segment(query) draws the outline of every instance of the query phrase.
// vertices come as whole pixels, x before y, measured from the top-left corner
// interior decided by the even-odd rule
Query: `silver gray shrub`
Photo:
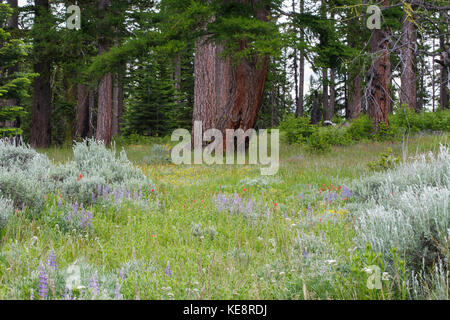
[[[355,214],[357,218],[357,243],[362,249],[368,242],[374,251],[383,253],[386,262],[390,265],[390,250],[394,247],[398,249],[401,256],[406,258],[406,267],[410,270],[422,270],[442,260],[446,265],[449,257],[444,248],[448,248],[448,230],[450,226],[449,200],[450,196],[450,157],[448,147],[441,146],[439,153],[435,156],[431,153],[421,156],[412,162],[401,166],[393,170],[371,176],[355,183],[353,189],[359,198],[359,205],[353,207],[359,208]]]
[[[0,196],[0,229],[4,228],[7,222],[9,217],[13,214],[14,210],[13,204],[11,200],[6,199]]]
[[[50,182],[47,178],[51,163],[47,157],[38,153],[27,145],[23,145],[12,144],[8,141],[0,140],[0,193],[5,197],[13,201],[15,207],[20,207],[24,205],[33,208],[40,209],[45,201],[44,196],[51,186]]]
[[[91,201],[93,193],[96,197],[101,195],[102,191],[106,188],[110,191],[117,190],[127,191],[148,190],[154,187],[153,182],[147,177],[127,159],[124,149],[120,153],[118,158],[114,147],[111,150],[106,147],[103,142],[98,142],[94,139],[88,139],[75,144],[73,148],[74,156],[74,161],[52,168],[50,175],[55,185],[55,189],[62,192],[62,196],[81,203],[87,203]]]

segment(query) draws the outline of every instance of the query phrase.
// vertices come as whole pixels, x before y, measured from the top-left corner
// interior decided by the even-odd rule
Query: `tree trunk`
[[[391,69],[389,55],[389,39],[390,35],[388,30],[384,29],[379,30],[375,29],[372,33],[371,42],[371,53],[376,56],[369,71],[369,78],[368,109],[368,114],[373,121],[375,126],[375,130],[378,131],[381,123],[388,125],[389,103],[390,104],[389,90],[390,72]],[[389,0],[383,0],[383,6],[389,6]]]
[[[114,77],[113,98],[112,117],[112,136],[120,134],[120,128],[121,120],[123,112],[123,86],[120,75],[116,74]]]
[[[34,147],[48,147],[51,142],[51,126],[50,122],[51,112],[51,90],[50,86],[51,68],[50,62],[44,57],[41,60],[34,64],[34,72],[40,75],[34,79],[33,98],[32,113],[31,140],[31,145]],[[49,12],[49,0],[35,0],[35,24],[40,22],[42,16]],[[34,40],[35,46],[39,46],[42,40],[38,38]],[[35,47],[35,51],[40,49]],[[45,22],[42,24],[45,26]]]
[[[77,99],[75,131],[75,138],[78,140],[84,139],[88,136],[89,128],[89,90],[88,86],[83,84],[78,85]]]
[[[440,48],[442,52],[441,62],[440,69],[440,102],[441,108],[445,110],[449,108],[449,90],[450,92],[449,83],[449,71],[450,65],[449,61],[450,57],[449,58],[450,51],[448,46],[446,33],[448,29],[448,24],[446,28],[445,25],[439,38],[440,42]],[[442,20],[448,20],[448,15],[442,10],[441,15]]]
[[[221,45],[204,42],[208,39],[204,37],[197,41],[194,63],[195,67],[195,80],[193,122],[202,121],[203,131],[213,128],[219,129],[223,134],[228,129],[241,129],[245,131],[255,126],[258,113],[261,107],[268,68],[269,58],[257,56],[242,59],[237,65],[231,63],[231,59],[219,57],[224,49]],[[267,20],[267,9],[256,9],[256,15],[259,20]],[[245,40],[239,40],[240,49],[245,49],[246,44]]]
[[[109,146],[111,144],[112,136],[112,118],[111,120],[112,112],[112,82],[113,82],[111,73],[107,73],[109,74],[104,75],[99,84],[98,89],[98,102],[97,125],[96,139],[99,141],[104,141],[105,145]],[[109,50],[109,42],[105,39],[105,35],[101,35],[98,40],[99,44],[99,54],[101,55]],[[106,7],[110,4],[110,0],[99,0],[99,10],[104,14],[106,10]]]
[[[321,121],[322,115],[320,111],[319,104],[319,96],[317,91],[315,89],[314,93],[314,97],[312,109],[311,114],[311,124],[317,124]]]
[[[336,94],[336,89],[335,91],[336,86],[335,82],[336,80],[335,71],[332,67],[332,69],[330,69],[330,107],[329,105],[331,116],[330,121],[334,116],[335,112]]]
[[[305,67],[305,59],[304,50],[300,48],[300,57],[299,82],[298,99],[296,109],[296,115],[302,117],[304,114],[304,89]],[[304,12],[304,0],[300,0],[300,13],[303,14]],[[304,41],[304,34],[303,30],[300,30],[300,40],[302,44]]]
[[[294,78],[295,101],[296,108],[299,108],[298,107],[299,103],[299,93],[298,64],[298,54],[296,46],[296,44],[294,44],[293,60]],[[294,24],[293,29],[295,37],[293,38],[297,39],[297,35],[298,35],[297,29]],[[292,8],[294,14],[296,11],[295,0],[292,0]],[[296,110],[296,116],[298,116],[298,112],[297,109]]]
[[[98,87],[96,84],[93,89],[89,90],[88,98],[89,102],[89,117],[88,124],[89,122],[88,129],[88,137],[92,139],[95,135],[96,123],[95,113],[96,107],[95,102],[98,95]]]
[[[112,138],[112,118],[111,120],[112,112],[112,77],[111,73],[107,73],[100,82],[98,88],[98,105],[97,122],[97,126],[96,139],[99,141],[104,141],[105,145],[110,145]]]
[[[358,71],[354,76],[350,83],[350,90],[348,106],[348,119],[355,119],[359,118],[361,111],[361,75]]]
[[[332,112],[330,109],[329,96],[328,73],[328,69],[326,68],[322,68],[322,75],[323,91],[322,100],[324,115],[324,121],[328,121],[327,120],[331,121],[332,117],[333,117]]]
[[[406,105],[417,112],[420,112],[417,103],[417,89],[416,72],[415,68],[416,62],[415,56],[416,52],[416,37],[414,25],[405,15],[402,30],[402,46],[401,59],[402,65],[401,84],[400,103]]]

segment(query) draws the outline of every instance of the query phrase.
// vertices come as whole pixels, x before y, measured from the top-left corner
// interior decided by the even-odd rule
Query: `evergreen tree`
[[[13,67],[25,60],[26,56],[26,47],[21,39],[13,39],[10,33],[5,30],[7,23],[13,12],[7,4],[0,3],[0,137],[19,135],[23,133],[22,129],[11,127],[8,123],[14,121],[24,115],[24,111],[23,107],[9,104],[12,101],[19,101],[28,96],[27,90],[30,85],[33,74],[15,71]]]

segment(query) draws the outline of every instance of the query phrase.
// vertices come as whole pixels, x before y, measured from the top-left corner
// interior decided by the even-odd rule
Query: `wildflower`
[[[166,274],[170,277],[172,276],[172,272],[171,270],[169,261],[168,260],[167,265],[165,271]]]
[[[120,276],[122,280],[125,280],[126,276],[126,274],[124,268],[122,267],[120,271]]]
[[[346,198],[352,198],[353,196],[353,195],[350,190],[351,189],[347,188],[344,184],[342,187],[342,195]]]
[[[310,217],[312,213],[312,208],[310,202],[308,205],[308,210],[307,208],[308,212],[308,216]]]
[[[116,284],[115,295],[115,299],[120,300],[118,299],[122,299],[122,296],[120,292],[121,288],[118,280]]]
[[[47,261],[47,265],[55,270],[57,270],[56,257],[54,251],[55,250],[51,250],[48,257]]]
[[[34,290],[32,289],[30,289],[30,300],[34,300]]]
[[[382,279],[383,281],[387,281],[391,278],[389,274],[390,273],[384,272],[382,275]]]
[[[41,264],[39,268],[40,269],[39,284],[39,294],[42,300],[44,300],[47,298],[48,290],[48,279],[47,274],[43,265]]]
[[[89,288],[93,290],[94,294],[97,295],[99,294],[99,288],[97,272],[96,272],[89,281]]]

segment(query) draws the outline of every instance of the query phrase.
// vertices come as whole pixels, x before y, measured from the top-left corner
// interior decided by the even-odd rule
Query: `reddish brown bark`
[[[361,76],[359,72],[353,77],[350,82],[350,92],[348,106],[348,119],[355,119],[359,118],[361,111]]]
[[[75,138],[78,140],[88,137],[89,127],[89,91],[88,86],[83,84],[78,85],[76,114],[75,133]]]
[[[103,141],[108,147],[111,143],[112,137],[112,85],[113,80],[111,73],[107,73],[101,80],[98,87],[98,102],[97,125],[96,139],[99,141]],[[99,54],[101,55],[109,50],[109,42],[104,34],[100,36],[98,41],[99,45]],[[110,3],[110,0],[99,0],[98,7],[103,15],[106,8]]]
[[[51,112],[51,90],[50,75],[51,66],[49,61],[44,57],[34,65],[34,72],[40,75],[34,79],[32,114],[31,138],[30,142],[33,147],[49,147],[51,140],[51,126],[50,122]],[[45,12],[49,12],[49,0],[36,0],[35,3],[36,8],[35,13],[35,20],[39,21],[42,16]],[[38,39],[35,39],[35,46],[38,47],[42,40]]]
[[[224,133],[226,129],[241,129],[246,130],[254,127],[262,104],[263,96],[269,61],[268,57],[255,56],[250,59],[243,59],[237,64],[232,64],[230,58],[221,58],[223,46],[206,42],[207,38],[197,40],[195,59],[195,81],[193,122],[202,121],[203,130],[214,128],[218,129]],[[266,20],[267,10],[257,9],[256,15],[258,19]],[[246,45],[245,41],[240,41],[240,48],[244,49]]]
[[[96,139],[99,141],[104,141],[105,145],[110,145],[112,138],[112,128],[111,124],[112,108],[112,77],[111,73],[107,73],[103,78],[99,84],[98,89],[98,105],[97,122],[97,126]]]
[[[115,73],[114,78],[113,94],[112,109],[112,126],[111,130],[112,136],[120,134],[120,128],[121,120],[123,112],[123,89],[121,80],[119,75]]]
[[[378,131],[380,127],[380,123],[388,124],[389,105],[390,105],[389,89],[390,73],[391,71],[389,55],[389,39],[390,35],[388,29],[382,29],[378,30],[374,29],[372,33],[371,42],[371,52],[376,56],[369,71],[369,84],[370,84],[368,100],[368,114],[373,121],[375,126],[375,130]],[[389,6],[389,0],[383,0],[383,6]]]
[[[401,58],[402,66],[400,99],[401,103],[406,105],[417,112],[421,112],[417,104],[417,95],[416,72],[415,68],[416,62],[415,56],[416,52],[416,37],[414,25],[413,23],[405,17],[402,30],[402,47]]]

